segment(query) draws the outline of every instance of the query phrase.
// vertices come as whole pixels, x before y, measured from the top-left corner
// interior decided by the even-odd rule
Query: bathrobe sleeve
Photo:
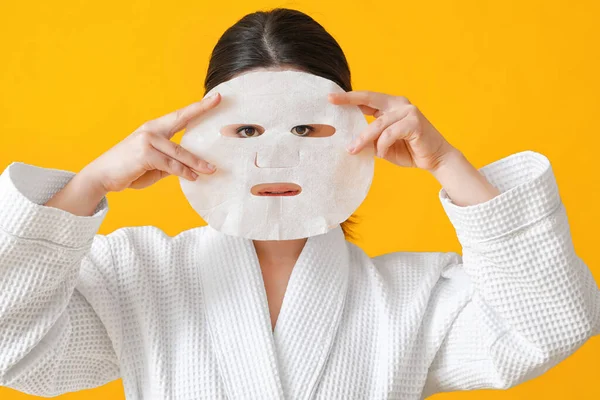
[[[63,210],[42,205],[65,185],[74,176],[73,172],[44,168],[14,161],[0,174],[0,386],[5,386],[30,394],[48,397],[102,385],[120,377],[119,364],[121,341],[120,309],[117,300],[117,281],[113,267],[109,237],[96,234],[109,208],[106,197],[101,200],[92,216],[77,216]]]
[[[447,315],[440,317],[450,322],[429,370],[424,391],[425,397],[438,392],[478,389],[505,389],[540,375],[574,352],[589,338],[600,333],[600,294],[592,273],[575,252],[565,209],[560,197],[551,164],[544,155],[531,151],[523,151],[501,159],[478,170],[502,193],[489,201],[471,206],[454,205],[443,188],[439,193],[442,205],[455,229],[462,248],[462,256],[450,252],[439,285],[449,288],[447,296],[462,296],[469,299],[449,319]],[[444,309],[443,295],[435,308]]]

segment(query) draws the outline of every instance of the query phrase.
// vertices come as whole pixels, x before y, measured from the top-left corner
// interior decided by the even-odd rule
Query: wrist
[[[500,191],[489,182],[484,175],[479,172],[468,160],[461,152],[456,149],[445,154],[445,156],[431,172],[440,184],[454,204],[460,206],[465,206],[478,204],[487,201],[500,194]]]
[[[445,171],[454,167],[452,166],[458,165],[465,162],[467,160],[462,153],[458,149],[454,147],[449,144],[443,147],[446,147],[441,154],[437,159],[435,165],[426,170],[436,177],[441,174]]]
[[[104,186],[101,180],[96,178],[96,175],[85,166],[82,170],[73,177],[72,182],[82,194],[86,195],[86,197],[90,198],[99,202],[108,192]]]
[[[77,216],[89,216],[93,215],[99,204],[107,193],[103,186],[89,174],[88,170],[84,170],[72,177],[70,181],[59,191],[56,193],[43,205],[56,208],[61,209]]]

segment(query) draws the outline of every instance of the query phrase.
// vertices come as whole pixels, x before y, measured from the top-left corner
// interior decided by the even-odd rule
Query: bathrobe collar
[[[348,284],[349,257],[347,243],[340,225],[326,233],[308,238],[291,273],[274,332],[272,332],[267,298],[260,266],[252,240],[223,234],[207,226],[202,240],[206,256],[200,266],[204,298],[203,302],[212,341],[223,381],[230,398],[293,399],[308,399],[315,389],[329,353],[341,318]]]

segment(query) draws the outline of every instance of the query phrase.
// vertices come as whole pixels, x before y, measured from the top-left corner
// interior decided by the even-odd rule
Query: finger
[[[369,143],[377,139],[377,138],[384,129],[395,121],[390,113],[385,115],[383,115],[368,125],[366,129],[348,145],[347,149],[351,154],[355,154],[359,152]]]
[[[358,105],[364,115],[368,115],[378,117],[380,112],[377,108],[370,107],[365,105]],[[335,95],[335,91],[334,93],[330,93],[334,95],[334,96],[328,96],[328,100],[333,103],[332,99]]]
[[[147,161],[152,168],[167,172],[172,175],[176,175],[194,182],[198,175],[192,171],[189,167],[175,159],[157,150],[151,152],[148,156]]]
[[[368,106],[362,105],[358,105],[364,115],[368,115],[378,117],[380,114],[380,110]]]
[[[391,96],[381,93],[369,91],[352,91],[348,92],[333,92],[328,94],[328,100],[334,104],[341,104],[364,105],[375,109],[384,110],[388,108],[389,103]]]
[[[377,156],[384,159],[389,148],[395,144],[398,140],[409,140],[416,129],[418,125],[415,119],[409,118],[404,118],[392,124],[383,131],[377,140],[376,147]]]
[[[204,160],[199,158],[178,144],[170,140],[158,135],[152,135],[150,139],[150,144],[159,151],[179,161],[192,169],[201,173],[209,174],[213,173],[216,169],[213,165]]]
[[[129,187],[135,189],[140,189],[145,188],[152,185],[165,177],[170,175],[169,173],[156,169],[148,171],[131,183]]]
[[[219,104],[221,97],[219,93],[216,93],[212,95],[178,110],[172,112],[156,119],[146,122],[143,127],[169,139],[184,128],[189,121],[194,118],[213,108]]]
[[[382,132],[386,128],[403,117],[404,113],[400,114],[396,112],[392,112],[385,114],[383,114],[374,121],[368,125],[364,131],[348,145],[348,150],[351,154],[355,154],[359,152],[369,143],[377,139]]]

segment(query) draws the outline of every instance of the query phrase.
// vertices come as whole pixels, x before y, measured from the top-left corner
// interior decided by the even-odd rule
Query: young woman
[[[406,98],[365,91],[351,91],[349,66],[339,45],[317,22],[297,10],[277,9],[247,15],[226,31],[214,48],[206,80],[206,90],[252,70],[299,70],[329,79],[347,91],[329,98],[335,105],[350,104],[377,118],[348,149],[353,155],[374,142],[378,156],[400,166],[422,168],[432,173],[442,186],[439,198],[462,243],[463,254],[436,252],[398,252],[371,258],[346,239],[348,221],[322,235],[286,241],[255,241],[223,234],[208,226],[191,229],[171,238],[153,226],[121,228],[105,236],[96,233],[108,210],[107,192],[144,188],[172,174],[192,181],[200,174],[212,175],[217,168],[169,140],[192,119],[220,105],[219,94],[147,123],[77,173],[13,162],[0,177],[0,385],[45,397],[98,386],[122,377],[127,399],[421,399],[437,392],[486,388],[506,389],[545,372],[578,349],[590,337],[600,333],[600,296],[591,272],[574,252],[566,214],[548,158],[532,150],[516,153],[476,170]]]

